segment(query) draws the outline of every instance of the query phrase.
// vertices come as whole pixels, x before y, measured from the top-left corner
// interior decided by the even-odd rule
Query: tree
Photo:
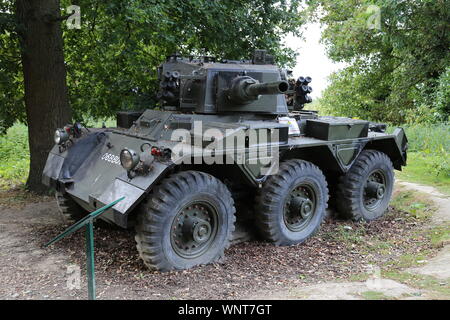
[[[91,0],[0,0],[0,134],[17,121],[28,123],[29,129],[31,164],[28,185],[32,190],[41,190],[40,177],[55,129],[73,120],[83,121],[113,116],[117,110],[153,108],[156,104],[157,83],[156,68],[168,55],[177,51],[184,54],[197,54],[202,53],[235,59],[249,58],[255,48],[267,48],[284,66],[295,62],[295,53],[284,46],[282,39],[284,34],[290,32],[298,35],[302,23],[300,1],[278,0],[168,0],[164,1],[148,0],[111,0],[107,1]],[[81,10],[81,30],[69,30],[61,26],[60,9],[71,5],[78,5]]]
[[[105,2],[89,0],[80,0],[75,3],[80,6],[82,15],[82,25],[80,30],[64,32],[70,99],[77,120],[113,116],[118,109],[143,109],[155,106],[158,87],[156,67],[169,55],[178,52],[184,55],[205,54],[228,59],[248,59],[256,48],[266,48],[277,57],[278,61],[286,65],[295,61],[295,53],[283,45],[282,39],[284,34],[291,32],[298,34],[303,21],[300,13],[300,1],[256,0],[190,0],[146,1],[112,0]],[[63,7],[75,2],[68,0],[63,2]]]
[[[18,120],[24,122],[26,121],[25,108],[23,98],[23,77],[21,67],[21,61],[18,37],[15,31],[16,27],[15,19],[13,14],[14,10],[13,1],[0,1],[0,134],[5,132],[7,128],[13,125],[14,121]]]
[[[435,100],[441,76],[450,65],[450,2],[445,0],[415,0],[405,1],[383,0],[313,0],[313,9],[323,13],[318,18],[326,27],[321,39],[326,45],[329,57],[335,61],[347,62],[350,66],[332,76],[332,83],[324,93],[323,104],[334,112],[341,115],[356,115],[382,121],[402,122],[426,107],[439,120],[449,116],[445,109],[437,106]],[[380,20],[380,26],[374,25],[374,16]]]
[[[33,1],[23,0],[17,0],[15,10],[17,22],[16,28],[20,43],[23,72],[26,114],[27,118],[30,150],[30,171],[27,183],[29,189],[38,192],[43,192],[44,190],[41,180],[42,173],[48,153],[53,145],[53,137],[54,129],[68,123],[71,119],[71,109],[69,108],[66,81],[66,72],[64,61],[62,34],[60,23],[60,5],[59,0],[37,0]]]

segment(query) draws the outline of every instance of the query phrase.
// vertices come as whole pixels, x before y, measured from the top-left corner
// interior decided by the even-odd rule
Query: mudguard
[[[147,175],[129,179],[125,170],[121,167],[119,155],[124,145],[139,151],[141,140],[113,132],[104,131],[90,134],[76,142],[70,149],[61,152],[56,145],[49,154],[43,174],[42,183],[60,192],[67,194],[86,210],[93,211],[124,196],[124,200],[114,206],[103,215],[103,219],[110,220],[121,227],[128,228],[128,214],[137,206],[154,184],[172,165],[171,161],[163,162],[154,161],[150,171]]]

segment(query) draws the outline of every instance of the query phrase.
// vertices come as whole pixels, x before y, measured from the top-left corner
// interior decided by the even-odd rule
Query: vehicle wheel
[[[327,211],[326,217],[335,218],[338,216],[337,209],[337,204],[338,200],[337,196],[338,182],[339,176],[334,176],[326,175],[327,184],[328,184],[329,197]]]
[[[264,238],[278,245],[292,245],[303,242],[314,234],[319,228],[325,216],[325,211],[327,207],[328,195],[327,183],[325,177],[320,169],[312,163],[300,160],[290,160],[282,163],[277,174],[269,177],[260,190],[256,199],[256,220],[258,228]]]
[[[223,183],[209,174],[193,171],[187,171],[175,174],[163,180],[154,190],[140,207],[136,223],[136,239],[138,251],[146,266],[152,270],[169,271],[175,269],[187,269],[197,265],[210,263],[218,260],[223,257],[224,251],[229,245],[234,230],[235,212],[234,202],[230,192]]]
[[[55,195],[59,210],[60,215],[64,223],[66,224],[75,222],[81,219],[89,213],[79,205],[70,197],[59,192],[56,192]]]
[[[340,181],[337,194],[338,201],[337,206],[339,213],[341,217],[358,221],[364,220],[371,221],[381,217],[385,212],[388,207],[392,194],[394,182],[394,171],[392,163],[388,156],[381,152],[373,150],[364,150],[359,156],[348,172],[340,178]]]

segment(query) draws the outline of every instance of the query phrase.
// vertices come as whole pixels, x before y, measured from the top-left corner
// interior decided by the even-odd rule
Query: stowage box
[[[306,124],[306,136],[328,141],[368,137],[369,121],[358,120],[345,118],[327,117],[321,117],[320,119],[308,120]]]
[[[117,122],[117,127],[127,129],[129,129],[133,124],[143,113],[143,111],[119,111],[121,112],[117,112],[116,116]]]

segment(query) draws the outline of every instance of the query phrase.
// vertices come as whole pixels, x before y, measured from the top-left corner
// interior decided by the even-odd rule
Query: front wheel
[[[303,242],[316,233],[325,217],[325,211],[327,207],[328,195],[327,182],[321,170],[316,166],[309,162],[298,160],[290,160],[282,163],[277,174],[270,176],[259,191],[256,201],[256,205],[257,225],[263,237],[267,240],[279,245],[293,245]]]
[[[380,218],[384,214],[388,207],[392,195],[394,182],[394,169],[390,158],[385,154],[381,152],[373,150],[364,150],[359,156],[348,172],[340,178],[337,194],[338,201],[336,206],[341,217],[351,219],[355,221],[371,221]]]
[[[165,179],[161,183],[141,206],[136,226],[136,236],[137,248],[141,258],[149,269],[163,271],[187,269],[197,265],[207,264],[218,260],[224,255],[224,250],[228,247],[234,230],[235,216],[234,202],[228,189],[222,182],[212,176],[205,173],[193,171],[186,171],[171,176]]]

